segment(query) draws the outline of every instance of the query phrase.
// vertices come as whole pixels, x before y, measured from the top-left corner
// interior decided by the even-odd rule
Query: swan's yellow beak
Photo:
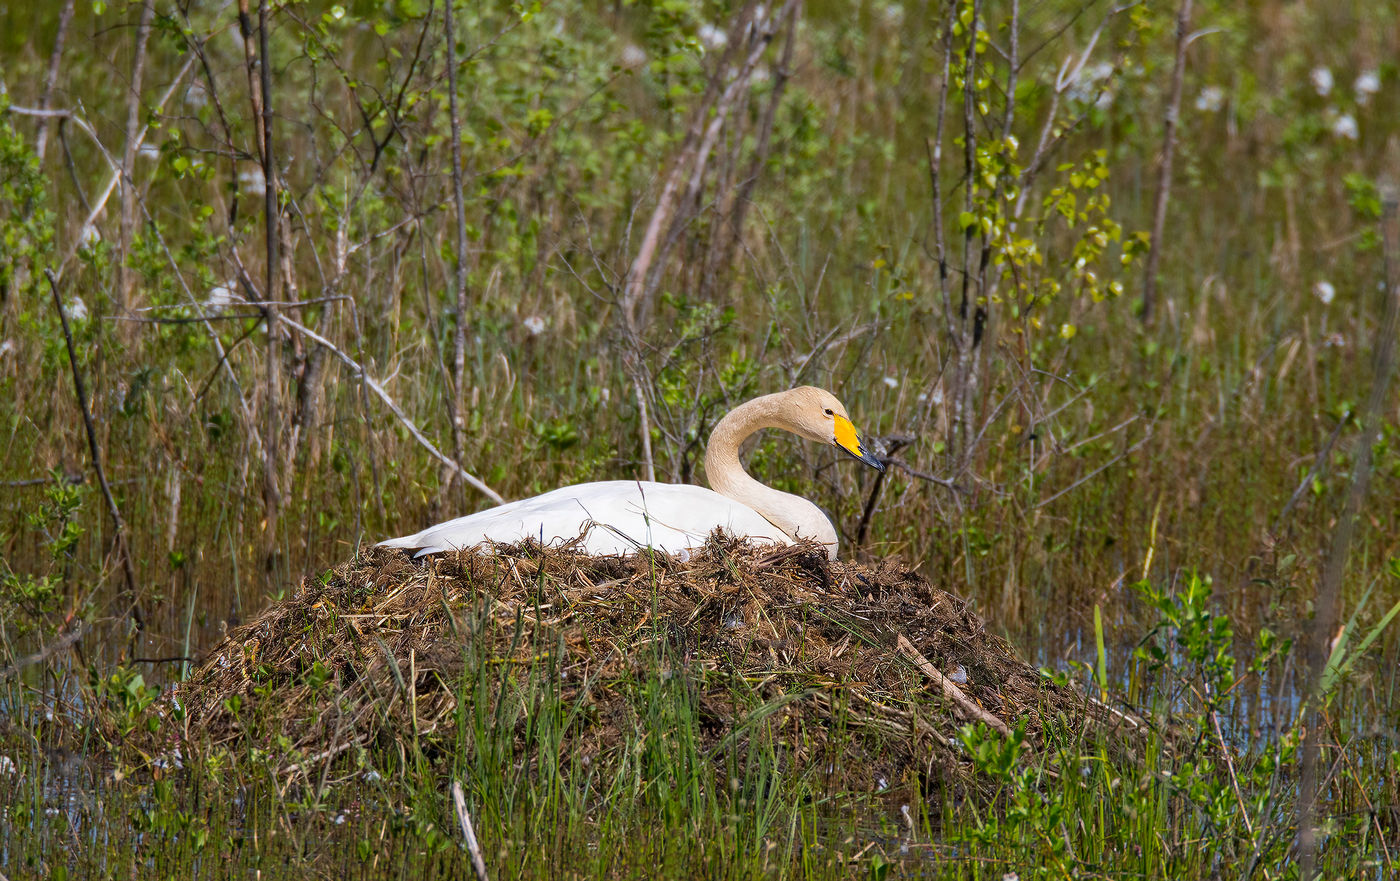
[[[886,470],[883,462],[875,456],[870,447],[863,442],[853,424],[846,418],[838,414],[834,418],[834,443],[857,459],[881,471]]]

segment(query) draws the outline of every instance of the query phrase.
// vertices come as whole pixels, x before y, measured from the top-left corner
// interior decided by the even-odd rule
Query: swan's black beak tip
[[[866,441],[862,440],[858,448],[859,452],[855,455],[859,460],[881,472],[886,471],[886,465],[884,461],[876,455],[874,451],[870,449]]]
[[[880,455],[883,451],[880,444],[871,442],[860,436],[848,419],[838,414],[835,418],[835,434],[831,441],[853,457],[882,472],[885,470],[885,464]]]

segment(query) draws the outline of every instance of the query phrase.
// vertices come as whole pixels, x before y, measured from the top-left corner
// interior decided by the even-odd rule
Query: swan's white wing
[[[716,527],[764,543],[791,544],[790,539],[753,509],[705,488],[690,485],[629,481],[606,481],[570,486],[435,525],[414,535],[381,542],[382,546],[421,549],[419,554],[474,547],[488,541],[512,543],[531,538],[550,546],[584,536],[581,550],[594,555],[630,553],[645,545],[669,552],[701,546]]]

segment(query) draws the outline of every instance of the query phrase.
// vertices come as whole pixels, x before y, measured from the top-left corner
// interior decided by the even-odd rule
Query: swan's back
[[[554,545],[583,536],[579,549],[593,555],[631,553],[646,545],[670,553],[702,546],[715,527],[759,543],[792,544],[791,539],[752,508],[705,488],[691,485],[632,481],[604,481],[569,486],[438,524],[415,534],[382,542],[380,546],[419,549],[419,555],[474,547],[487,542],[515,543],[528,538]]]

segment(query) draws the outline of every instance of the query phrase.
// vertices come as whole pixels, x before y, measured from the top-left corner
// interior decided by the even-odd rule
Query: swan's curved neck
[[[795,432],[795,422],[786,415],[784,396],[780,393],[756,398],[732,410],[715,426],[708,443],[705,460],[707,479],[713,490],[753,509],[791,538],[814,539],[828,546],[830,553],[834,556],[838,540],[835,528],[820,508],[805,498],[778,490],[759,482],[745,472],[739,460],[739,447],[746,438],[764,428],[777,428]]]

